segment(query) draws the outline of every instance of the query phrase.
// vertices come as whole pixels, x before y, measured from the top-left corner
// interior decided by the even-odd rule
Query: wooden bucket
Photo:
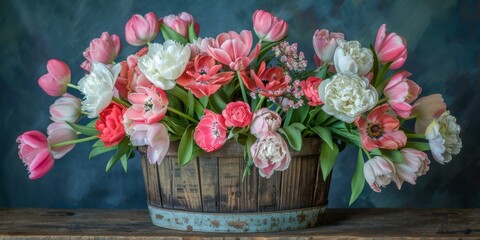
[[[166,157],[160,165],[151,165],[146,156],[146,148],[141,148],[143,172],[147,194],[148,204],[152,222],[159,227],[188,231],[215,232],[262,232],[292,230],[308,228],[318,226],[323,217],[327,202],[328,191],[330,183],[330,175],[324,182],[318,161],[321,142],[318,138],[304,139],[303,150],[298,152],[291,150],[292,160],[288,169],[282,172],[276,172],[268,179],[259,176],[258,169],[253,168],[251,174],[242,181],[242,176],[245,164],[243,156],[243,147],[233,141],[227,141],[223,148],[216,152],[206,154],[193,160],[188,164],[182,167],[178,165],[177,157],[178,143],[172,143]]]

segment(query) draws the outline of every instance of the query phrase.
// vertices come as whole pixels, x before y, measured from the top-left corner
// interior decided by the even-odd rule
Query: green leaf
[[[303,140],[301,132],[296,128],[292,126],[285,126],[287,127],[280,128],[279,127],[278,132],[282,133],[287,139],[290,145],[294,150],[299,151],[301,150],[302,146]]]
[[[194,23],[192,22],[189,26],[188,33],[189,31],[189,42],[192,43],[194,41],[198,38],[195,32]]]
[[[66,123],[76,131],[79,132],[84,135],[89,136],[95,136],[99,134],[99,133],[95,127],[89,127],[80,125],[70,122],[66,121]]]
[[[173,40],[182,44],[183,45],[185,45],[187,42],[185,38],[174,30],[165,24],[161,24],[160,29],[165,40]]]
[[[380,149],[380,151],[384,157],[386,157],[393,162],[398,163],[403,163],[404,159],[404,158],[400,151],[396,150],[394,150]]]
[[[420,151],[429,151],[430,149],[429,143],[423,142],[416,142],[408,141],[405,146],[405,148],[412,148],[416,149]]]
[[[183,166],[184,165],[188,163],[192,158],[193,154],[194,141],[193,136],[193,132],[195,129],[195,125],[191,125],[186,128],[186,129],[180,141],[178,151],[178,157],[179,165]]]
[[[130,142],[127,136],[118,144],[118,149],[116,153],[111,157],[107,164],[106,168],[106,172],[108,172],[115,163],[126,154],[132,149],[129,145]]]
[[[333,141],[331,132],[328,128],[317,126],[312,128],[311,129],[328,145],[332,150],[333,148]]]
[[[354,174],[352,178],[351,187],[352,192],[350,197],[349,206],[357,199],[363,190],[365,184],[365,180],[363,171],[364,167],[364,160],[361,147],[360,149],[359,147],[358,154],[356,168]]]
[[[333,168],[335,162],[339,152],[338,146],[335,143],[332,148],[326,144],[322,144],[320,156],[320,159],[319,159],[323,177],[323,180],[326,180],[327,177],[330,173]]]
[[[117,146],[108,147],[102,146],[98,146],[100,147],[93,147],[92,150],[89,155],[89,159],[91,159],[99,155],[107,152],[112,151],[117,149]]]

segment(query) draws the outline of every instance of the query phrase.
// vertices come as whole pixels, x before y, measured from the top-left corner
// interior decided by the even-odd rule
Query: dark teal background
[[[0,0],[0,7],[0,142],[0,207],[142,208],[147,206],[140,164],[137,158],[129,162],[129,171],[126,175],[118,164],[108,173],[104,173],[107,158],[88,160],[89,144],[78,145],[72,152],[56,162],[51,172],[39,180],[30,181],[22,162],[17,155],[16,137],[25,131],[35,129],[45,132],[49,121],[48,107],[55,99],[46,95],[37,85],[37,79],[46,72],[45,65],[49,59],[56,58],[65,61],[72,69],[72,82],[76,83],[84,74],[79,66],[84,59],[82,53],[92,39],[100,36],[104,30],[122,37],[123,48],[119,60],[139,49],[124,42],[124,27],[127,20],[135,13],[155,12],[159,17],[183,11],[191,13],[201,25],[201,36],[215,36],[219,33],[230,30],[252,29],[252,13],[257,9],[268,10],[289,22],[289,41],[299,43],[299,48],[311,59],[313,52],[311,38],[316,28],[323,28],[344,32],[347,39],[356,39],[366,45],[374,41],[379,25],[386,22],[389,30],[405,36],[408,42],[408,58],[404,68],[412,73],[411,79],[423,87],[423,96],[434,93],[442,93],[452,114],[456,116],[462,128],[463,150],[448,165],[443,166],[432,160],[428,174],[418,179],[416,187],[405,183],[401,192],[392,184],[380,193],[376,193],[366,187],[353,207],[454,207],[467,208],[480,207],[480,149],[479,145],[480,129],[480,70],[480,5],[478,1],[330,1],[283,0],[279,1],[142,1],[136,0],[110,1],[38,1]],[[335,167],[329,200],[329,207],[347,207],[350,193],[350,180],[354,167],[356,150],[346,150],[340,156]]]

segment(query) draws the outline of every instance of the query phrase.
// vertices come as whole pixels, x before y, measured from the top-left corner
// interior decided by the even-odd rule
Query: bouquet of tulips
[[[324,177],[328,176],[339,152],[349,145],[358,148],[358,156],[352,182],[351,204],[359,196],[366,182],[376,192],[393,181],[399,190],[404,182],[415,184],[417,177],[424,175],[429,169],[430,160],[425,151],[431,151],[434,159],[442,164],[449,162],[460,150],[462,143],[459,137],[460,128],[439,94],[418,98],[422,88],[411,80],[409,71],[400,70],[407,58],[406,40],[395,33],[388,33],[385,24],[380,26],[374,44],[364,48],[359,41],[347,41],[344,34],[323,29],[315,31],[313,38],[315,68],[309,69],[303,52],[299,51],[297,44],[286,42],[288,23],[266,11],[258,10],[253,15],[253,28],[259,40],[255,45],[251,30],[243,30],[239,33],[231,31],[212,37],[199,38],[199,25],[191,15],[184,12],[159,18],[153,13],[132,16],[125,26],[125,39],[130,45],[139,46],[139,50],[124,60],[115,60],[121,49],[120,37],[105,32],[98,38],[93,39],[83,53],[86,59],[81,66],[87,72],[77,85],[71,83],[70,69],[64,62],[53,59],[47,63],[48,73],[38,79],[39,86],[49,95],[59,97],[50,107],[52,123],[47,127],[47,136],[38,131],[28,131],[18,137],[19,156],[28,168],[30,180],[41,177],[53,167],[55,161],[71,151],[77,143],[96,140],[89,157],[109,153],[106,171],[119,161],[127,171],[127,161],[132,158],[135,147],[146,146],[148,158],[151,164],[161,164],[171,142],[179,140],[178,159],[180,165],[184,165],[197,156],[220,149],[227,140],[235,141],[244,147],[246,165],[244,175],[249,174],[252,168],[257,168],[261,176],[268,178],[275,172],[287,169],[291,161],[291,151],[301,151],[304,138],[313,137],[322,138],[319,163]],[[66,92],[68,88],[80,92],[82,99]],[[163,36],[163,43],[153,42],[160,32]]]

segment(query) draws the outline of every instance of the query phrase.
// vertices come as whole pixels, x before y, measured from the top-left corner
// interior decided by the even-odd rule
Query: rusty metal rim
[[[159,227],[185,231],[208,232],[266,232],[295,230],[309,228],[317,226],[326,209],[326,205],[314,207],[280,211],[270,212],[236,213],[219,213],[191,212],[179,210],[167,209],[154,206],[147,203],[153,224]]]

